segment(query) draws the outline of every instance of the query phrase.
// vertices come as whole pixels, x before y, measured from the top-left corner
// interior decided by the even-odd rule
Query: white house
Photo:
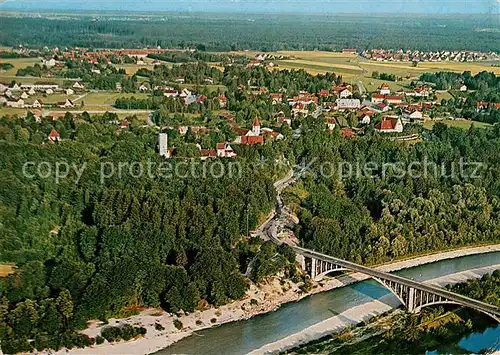
[[[21,89],[21,87],[16,83],[14,83],[14,84],[11,89],[11,90],[16,91],[22,90]]]
[[[141,84],[140,88],[139,86],[139,91],[144,92],[148,91],[149,90],[147,86],[145,84]]]
[[[74,89],[84,89],[84,84],[80,82],[75,82],[73,86]]]
[[[74,95],[74,90],[70,88],[66,89],[66,95],[71,96],[69,95]]]
[[[42,65],[44,65],[48,68],[52,67],[56,65],[56,62],[54,58],[52,58],[48,60],[42,60]]]
[[[335,119],[333,118],[326,118],[325,121],[326,126],[327,124],[328,130],[333,131],[335,129],[336,123]]]
[[[415,120],[421,120],[423,119],[423,115],[422,112],[418,111],[408,112],[410,111],[404,111],[403,113],[403,117]]]
[[[387,85],[385,84],[381,86],[380,90],[380,94],[383,95],[390,95],[391,93],[390,87]]]
[[[15,101],[8,101],[6,102],[6,106],[16,108],[23,108],[24,106],[24,101],[23,99],[19,99]]]
[[[364,113],[366,114],[360,115],[359,120],[360,123],[364,125],[369,125],[371,122],[371,115]]]
[[[466,92],[468,89],[466,85],[462,85],[460,88],[461,93],[462,92]]]
[[[30,90],[28,92],[29,96],[30,94],[31,96],[36,94],[36,90],[35,92],[34,88],[30,88]]]
[[[57,90],[59,90],[59,85],[55,84],[22,84],[20,87],[20,89],[25,90],[31,90],[31,89],[40,91],[44,91],[50,89],[54,91]]]
[[[8,85],[7,85],[0,83],[0,93],[2,92],[6,92],[4,91],[8,90]]]
[[[35,100],[31,106],[31,107],[36,108],[41,108],[42,106],[42,102],[38,100]]]
[[[23,99],[25,99],[29,98],[29,95],[25,92],[21,92],[23,93],[19,96]]]
[[[50,95],[54,93],[54,91],[53,90],[49,88],[48,90],[47,88],[46,92],[45,90],[46,94]]]
[[[352,92],[351,92],[347,89],[345,89],[340,92],[339,96],[341,99],[346,98],[348,98],[352,96]]]
[[[338,99],[336,100],[337,110],[355,109],[358,109],[361,105],[361,103],[359,99]]]
[[[57,105],[58,107],[63,108],[72,108],[74,107],[74,103],[69,99],[66,99],[65,102],[58,102]]]
[[[177,97],[179,94],[177,90],[170,88],[166,88],[163,95],[166,97]]]
[[[216,147],[217,157],[235,158],[237,156],[235,152],[233,150],[229,143],[217,143]]]

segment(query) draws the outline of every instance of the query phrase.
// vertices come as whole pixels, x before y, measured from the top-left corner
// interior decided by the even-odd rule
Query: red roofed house
[[[227,99],[224,95],[220,95],[217,97],[219,104],[220,108],[225,108],[227,105]]]
[[[382,94],[378,94],[374,93],[373,95],[372,93],[371,101],[374,103],[383,103],[384,99],[385,101],[386,96]]]
[[[56,142],[60,140],[60,136],[59,132],[58,132],[54,129],[52,129],[52,130],[48,136],[49,141],[54,142]]]
[[[200,149],[201,160],[204,160],[209,158],[213,158],[217,157],[217,151],[214,149]]]
[[[330,96],[330,94],[328,90],[320,90],[318,94],[318,96],[323,97],[325,98]]]
[[[340,130],[340,134],[344,137],[348,138],[349,137],[354,137],[355,135],[354,131],[350,128],[343,128]]]
[[[275,104],[282,103],[283,98],[283,94],[279,93],[272,93],[270,94],[272,101],[272,103]]]
[[[240,144],[247,145],[251,145],[262,144],[264,143],[263,136],[241,136],[240,139]]]
[[[342,53],[347,54],[356,54],[357,52],[357,50],[355,49],[344,49],[343,48]]]
[[[380,94],[383,95],[390,95],[391,91],[389,86],[385,84],[383,84],[380,89]]]
[[[120,124],[120,128],[124,129],[129,127],[129,122],[126,120],[122,121]]]
[[[276,119],[278,124],[282,124],[285,123],[289,125],[287,126],[291,126],[291,122],[292,122],[291,118],[281,117],[277,117],[277,119]]]
[[[403,130],[403,125],[400,118],[388,117],[383,117],[382,121],[375,125],[375,130],[385,133],[401,133]]]
[[[335,128],[336,124],[336,120],[333,118],[327,118],[325,119],[325,123],[328,127],[328,130],[331,131],[333,131]]]
[[[216,148],[216,153],[218,157],[234,158],[237,156],[236,154],[228,143],[217,143]]]

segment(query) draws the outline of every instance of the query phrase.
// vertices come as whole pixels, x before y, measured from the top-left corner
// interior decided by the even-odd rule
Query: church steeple
[[[253,122],[252,127],[252,132],[255,134],[253,135],[259,136],[260,134],[260,124],[258,116],[256,116]]]

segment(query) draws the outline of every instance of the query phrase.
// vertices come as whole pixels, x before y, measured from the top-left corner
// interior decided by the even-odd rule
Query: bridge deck
[[[374,269],[351,262],[326,255],[318,252],[294,246],[292,247],[296,253],[304,256],[337,264],[347,269],[365,274],[379,279],[393,281],[413,288],[419,290],[441,296],[451,301],[492,314],[496,316],[500,316],[500,309],[495,306],[455,293],[439,287],[424,284],[420,282],[396,275]]]

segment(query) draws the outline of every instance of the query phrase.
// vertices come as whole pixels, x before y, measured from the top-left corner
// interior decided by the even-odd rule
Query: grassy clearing
[[[15,272],[15,264],[7,263],[3,263],[1,264],[0,265],[0,277],[4,277]]]
[[[448,91],[436,91],[436,94],[437,102],[441,102],[442,99],[450,100],[449,99],[453,98],[453,94],[452,96]]]
[[[432,129],[432,128],[436,123],[440,122],[445,124],[450,127],[454,127],[464,129],[468,129],[470,128],[472,124],[477,128],[486,128],[491,127],[491,125],[487,123],[472,121],[456,121],[448,120],[436,121],[430,120],[423,123],[424,128],[428,129]]]
[[[363,83],[365,87],[368,91],[375,91],[380,88],[383,84],[387,84],[389,86],[392,91],[396,91],[403,90],[406,85],[409,84],[409,81],[394,82],[381,80],[372,78],[370,77],[361,77],[360,79]]]
[[[148,97],[148,94],[142,93],[131,93],[109,92],[91,92],[77,102],[84,102],[85,105],[113,105],[117,98],[127,97],[134,97],[138,99],[144,99]]]

